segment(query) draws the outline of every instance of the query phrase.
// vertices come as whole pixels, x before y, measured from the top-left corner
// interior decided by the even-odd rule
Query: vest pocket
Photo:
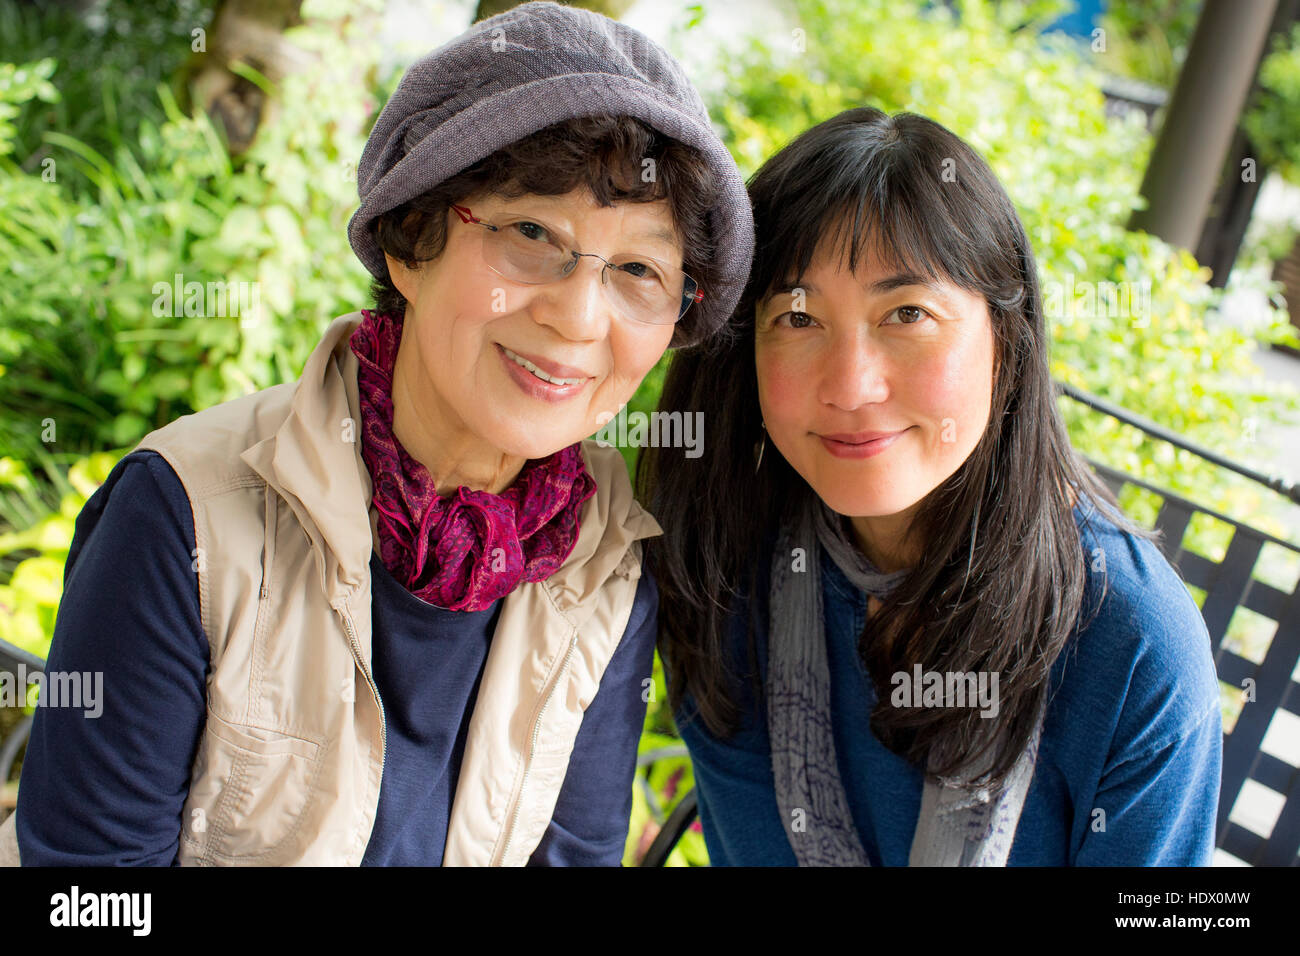
[[[184,839],[200,863],[267,865],[281,865],[295,862],[312,836],[301,831],[316,800],[316,779],[321,766],[321,746],[315,741],[259,727],[231,723],[209,710],[205,730],[187,801]]]

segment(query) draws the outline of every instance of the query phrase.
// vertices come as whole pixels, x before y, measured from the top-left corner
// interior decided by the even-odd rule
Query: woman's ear
[[[409,303],[413,302],[420,283],[422,263],[418,261],[406,262],[397,260],[385,250],[384,254],[390,277],[393,285]],[[422,233],[423,215],[417,210],[410,210],[402,220],[401,229],[408,234],[415,229]],[[418,256],[421,244],[417,241],[414,247]],[[449,208],[446,215],[452,215]]]
[[[408,303],[413,302],[419,285],[419,270],[418,265],[409,265],[384,252],[385,258],[391,280],[393,285]]]

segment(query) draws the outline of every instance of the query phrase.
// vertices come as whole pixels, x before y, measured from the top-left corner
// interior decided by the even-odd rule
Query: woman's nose
[[[882,402],[889,394],[888,371],[888,359],[878,344],[867,334],[855,333],[852,338],[829,342],[819,364],[818,398],[822,402],[850,412],[863,405]]]
[[[540,287],[530,306],[532,317],[540,324],[550,326],[567,339],[578,341],[597,341],[607,336],[611,306],[603,284],[604,262],[598,259],[581,258],[565,277]]]

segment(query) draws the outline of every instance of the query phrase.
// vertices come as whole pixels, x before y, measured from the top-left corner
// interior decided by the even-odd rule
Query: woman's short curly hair
[[[683,268],[707,293],[713,276],[708,211],[717,200],[718,183],[701,153],[631,116],[596,115],[555,123],[490,155],[418,197],[400,205],[377,218],[371,226],[380,250],[413,268],[442,254],[446,239],[446,219],[449,206],[484,192],[516,198],[525,194],[560,195],[585,186],[599,205],[667,200],[677,230],[683,241]],[[373,281],[371,290],[378,312],[404,314],[406,301],[387,275]],[[678,324],[672,343],[673,347],[696,343],[696,311],[690,310]],[[642,176],[646,168],[654,169],[654,176]]]

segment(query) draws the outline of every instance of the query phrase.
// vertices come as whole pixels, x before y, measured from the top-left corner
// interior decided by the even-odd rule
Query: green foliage
[[[1261,65],[1257,88],[1248,111],[1243,118],[1243,126],[1253,145],[1258,149],[1260,164],[1274,168],[1293,183],[1300,183],[1300,24],[1295,24],[1289,34],[1275,37],[1271,51]]]
[[[0,63],[18,63],[44,59],[58,60],[57,97],[29,103],[19,114],[12,140],[27,172],[36,171],[48,152],[42,137],[46,130],[57,130],[82,141],[99,153],[110,154],[122,142],[134,142],[144,121],[159,125],[164,118],[155,89],[161,83],[169,83],[191,53],[193,30],[206,28],[211,20],[213,3],[200,0],[112,0],[82,15],[72,3],[31,4],[12,0],[0,0]],[[88,187],[90,183],[79,183],[74,188]],[[70,168],[64,178],[74,176]]]
[[[0,290],[0,305],[8,319],[0,335],[0,402],[19,413],[0,422],[0,449],[30,460],[52,424],[61,447],[85,453],[99,447],[128,445],[176,417],[296,377],[325,320],[365,304],[368,276],[348,246],[345,223],[355,202],[354,162],[364,144],[363,123],[374,107],[364,79],[377,51],[359,27],[347,19],[309,19],[287,36],[316,55],[315,67],[287,79],[277,98],[286,106],[235,164],[207,117],[183,114],[165,85],[154,92],[163,121],[140,118],[134,142],[119,141],[110,156],[59,129],[42,132],[51,172],[29,173],[0,159],[0,190],[8,214],[0,224],[0,252],[15,266]],[[12,103],[36,94],[30,83],[0,93]],[[25,71],[48,77],[47,60]],[[79,197],[78,183],[91,183],[93,195]]]
[[[1202,6],[1202,0],[1110,0],[1099,22],[1106,33],[1106,63],[1111,71],[1172,90],[1190,44]]]
[[[10,63],[0,63],[0,155],[8,155],[14,151],[13,142],[17,134],[16,118],[23,114],[22,105],[34,101],[52,102],[58,99],[58,90],[48,81],[56,64],[49,58],[20,67]]]

